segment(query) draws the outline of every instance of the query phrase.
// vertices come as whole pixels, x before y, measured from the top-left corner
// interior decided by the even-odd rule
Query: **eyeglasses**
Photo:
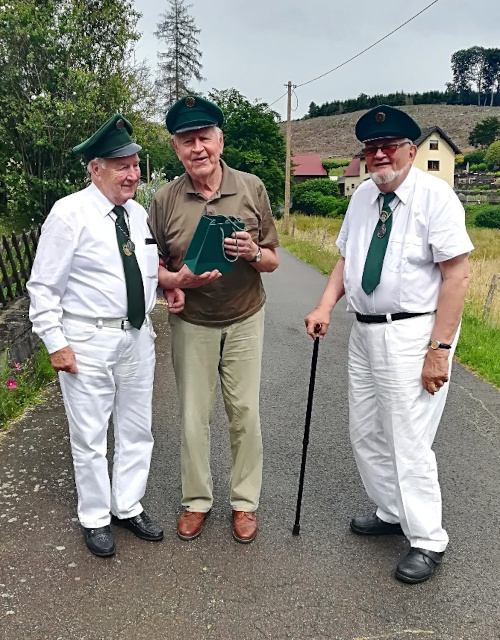
[[[379,149],[386,155],[390,156],[394,154],[397,150],[400,147],[407,144],[413,144],[409,141],[406,141],[398,143],[386,143],[382,145],[376,146],[368,146],[363,149],[364,156],[368,157],[375,156]]]

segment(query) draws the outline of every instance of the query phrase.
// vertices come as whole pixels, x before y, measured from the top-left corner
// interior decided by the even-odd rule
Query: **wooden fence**
[[[26,285],[29,279],[41,231],[41,224],[38,227],[17,235],[13,232],[10,238],[2,235],[0,246],[0,312],[8,307],[9,303],[25,295],[27,290]]]

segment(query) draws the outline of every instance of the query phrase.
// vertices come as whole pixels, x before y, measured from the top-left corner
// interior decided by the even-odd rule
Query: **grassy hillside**
[[[354,128],[357,121],[365,111],[358,111],[352,113],[314,118],[315,119],[292,121],[292,154],[301,153],[319,153],[323,159],[332,156],[347,156],[351,157],[360,150],[361,146],[354,136]],[[476,124],[488,117],[495,116],[500,118],[500,107],[457,106],[439,105],[420,105],[414,106],[400,107],[406,112],[423,128],[438,126],[449,136],[464,154],[474,149],[467,142],[469,134]],[[286,126],[284,122],[281,126],[284,134]]]

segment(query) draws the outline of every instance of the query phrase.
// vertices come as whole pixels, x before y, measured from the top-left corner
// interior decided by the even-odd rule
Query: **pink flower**
[[[13,362],[13,364],[14,368],[18,371],[21,371],[21,366],[19,362]]]
[[[6,382],[6,386],[10,389],[16,389],[17,387],[17,383],[16,381],[12,379],[8,379]]]

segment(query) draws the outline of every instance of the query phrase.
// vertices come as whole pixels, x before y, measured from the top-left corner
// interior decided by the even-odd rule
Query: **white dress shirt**
[[[43,226],[30,280],[27,286],[31,298],[30,315],[34,332],[40,335],[50,354],[68,345],[63,334],[61,320],[63,311],[92,319],[127,318],[127,298],[122,259],[118,247],[113,209],[114,204],[103,195],[93,183],[83,190],[65,197],[55,203]],[[144,284],[146,315],[151,312],[155,304],[158,272],[158,253],[156,244],[146,244],[145,240],[152,237],[147,224],[147,214],[143,207],[133,200],[128,200],[124,206],[127,212],[131,238],[135,245],[135,252]]]
[[[400,312],[427,312],[436,310],[442,278],[439,263],[472,251],[473,247],[466,230],[464,210],[452,188],[443,180],[412,167],[406,179],[395,191],[396,196],[390,204],[393,221],[379,285],[368,295],[362,290],[361,283],[367,254],[382,204],[382,195],[376,184],[370,179],[361,184],[352,197],[336,243],[345,260],[344,281],[348,311],[364,314],[382,314]]]

